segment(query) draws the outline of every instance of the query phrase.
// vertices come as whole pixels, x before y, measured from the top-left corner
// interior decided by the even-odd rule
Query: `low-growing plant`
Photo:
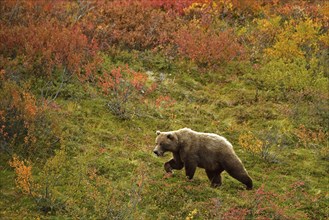
[[[142,51],[148,49],[153,49],[160,46],[161,47],[168,44],[172,39],[173,34],[177,27],[180,21],[171,13],[160,10],[162,5],[168,5],[164,2],[160,3],[160,1],[136,1],[127,0],[123,1],[113,1],[105,3],[101,1],[96,2],[95,4],[94,10],[85,17],[83,25],[87,36],[91,35],[99,43],[101,50],[105,51],[114,45],[122,49],[129,50],[137,50]],[[173,2],[172,5],[176,5]]]
[[[239,143],[242,148],[247,150],[248,151],[252,152],[253,154],[257,154],[261,152],[262,150],[263,142],[257,138],[250,132],[249,133],[240,135],[239,138]]]
[[[21,87],[14,82],[3,77],[1,80],[0,85],[2,89],[0,92],[0,141],[2,150],[10,156],[14,154],[33,160],[39,158],[45,159],[51,155],[54,150],[58,147],[58,129],[57,124],[49,119],[52,117],[49,113],[49,107],[46,103],[39,100],[28,90],[29,87],[28,83]]]
[[[222,214],[223,219],[308,219],[308,214],[303,209],[307,208],[301,203],[295,201],[295,199],[300,199],[313,200],[312,196],[304,193],[303,190],[304,182],[295,182],[292,186],[288,188],[286,192],[280,194],[267,189],[264,184],[254,191],[249,193],[245,192],[241,192],[241,197],[248,201],[247,207],[234,206],[227,211]],[[300,197],[301,193],[304,196]],[[293,206],[296,209],[292,209]],[[310,198],[304,197],[309,196]]]
[[[225,220],[243,220],[247,219],[247,217],[250,212],[251,211],[246,208],[232,207],[229,210],[225,211],[222,215],[222,219]]]
[[[88,162],[77,161],[75,169],[71,169],[72,162],[68,160],[68,157],[65,151],[59,150],[53,158],[49,159],[37,177],[32,175],[32,166],[29,162],[22,160],[15,156],[9,163],[15,169],[16,177],[16,185],[23,193],[33,200],[37,209],[47,214],[61,213],[70,216],[74,218],[82,216],[92,218],[111,218],[117,215],[112,209],[115,205],[111,205],[111,185],[109,180],[97,174],[97,169],[92,167],[88,167]]]
[[[161,96],[163,95],[160,96],[156,99],[155,104],[158,109],[166,109],[172,107],[176,102],[172,97],[168,96]]]
[[[265,50],[265,53],[271,57],[285,59],[289,60],[293,60],[297,58],[303,58],[301,57],[309,58],[313,57],[315,54],[319,52],[319,42],[321,34],[321,23],[318,22],[310,18],[303,19],[292,19],[288,22],[287,20],[284,24],[284,28],[280,30],[275,39],[276,39],[273,46]]]
[[[154,83],[149,84],[147,74],[141,73],[132,70],[127,66],[123,68],[120,67],[113,69],[109,72],[105,72],[99,79],[98,85],[101,89],[105,95],[109,97],[109,102],[108,100],[107,106],[115,115],[122,119],[128,119],[137,114],[136,103],[140,104],[145,96],[154,90],[156,86]]]
[[[15,180],[16,186],[19,190],[20,189],[23,194],[27,194],[33,196],[35,196],[35,184],[32,177],[32,166],[29,161],[24,160],[20,160],[18,156],[14,154],[11,161],[9,161],[9,165],[15,170],[16,178]]]
[[[320,149],[319,148],[318,154],[321,159],[329,161],[329,145],[327,145],[325,146]]]
[[[326,217],[326,213],[323,209],[323,203],[326,198],[324,193],[317,194],[317,195],[307,192],[307,184],[303,181],[295,181],[287,186],[283,193],[274,192],[270,190],[263,184],[258,189],[253,192],[249,194],[245,192],[241,193],[242,198],[246,199],[246,201],[249,201],[250,206],[250,210],[249,214],[247,218],[267,218],[274,219],[272,218],[287,219],[311,219],[315,217],[313,213],[317,213],[317,218],[321,219]],[[309,207],[309,202],[313,203],[312,208]],[[310,209],[314,209],[311,212]]]
[[[47,79],[51,78],[54,71],[59,69],[69,75],[73,74],[78,76],[83,80],[88,80],[92,77],[92,73],[98,64],[99,60],[96,52],[98,48],[96,42],[89,42],[79,26],[73,27],[66,27],[55,21],[48,21],[41,24],[32,22],[27,26],[19,26],[3,25],[0,31],[0,38],[5,40],[0,41],[0,47],[3,57],[0,61],[0,64],[6,66],[6,71],[11,74],[22,77],[31,76],[42,77]]]
[[[297,136],[299,143],[300,144],[304,147],[318,147],[322,144],[325,144],[328,140],[329,137],[327,132],[325,132],[321,130],[316,131],[306,128],[305,125],[300,125],[295,131],[295,135]]]
[[[266,161],[270,163],[276,163],[279,161],[274,153],[270,151],[273,145],[279,145],[278,140],[274,140],[269,136],[263,136],[262,139],[257,138],[253,133],[250,132],[245,134],[241,134],[239,137],[239,143],[242,148],[250,152],[254,155],[258,155],[259,156]]]
[[[211,66],[215,67],[223,63],[229,62],[235,59],[243,58],[244,48],[238,41],[232,29],[228,29],[218,32],[218,33],[213,30],[204,28],[197,22],[192,22],[188,25],[178,30],[175,36],[175,42],[177,45],[179,54],[184,57],[188,58],[195,62],[201,66]]]
[[[9,165],[14,169],[16,177],[15,179],[16,187],[20,190],[22,194],[29,196],[31,198],[38,209],[46,213],[54,211],[54,205],[50,202],[51,198],[51,190],[49,187],[48,180],[46,186],[39,181],[34,178],[32,174],[32,166],[31,161],[20,159],[17,155],[13,155],[12,160],[9,161]]]
[[[198,211],[199,210],[195,209],[191,211],[185,219],[186,220],[193,220],[195,216],[196,217],[198,213]]]
[[[328,79],[323,75],[323,71],[314,67],[316,69],[309,68],[307,62],[304,58],[298,59],[297,58],[292,61],[286,61],[282,59],[272,60],[266,63],[259,68],[255,68],[255,72],[244,77],[249,78],[259,91],[259,95],[265,95],[267,99],[282,100],[286,101],[292,98],[297,98],[301,101],[308,99],[314,100],[318,95],[326,97],[327,91]],[[298,95],[301,93],[303,94],[302,96]]]

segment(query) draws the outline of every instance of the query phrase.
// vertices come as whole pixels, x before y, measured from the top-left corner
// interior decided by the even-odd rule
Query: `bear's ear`
[[[170,134],[167,134],[167,138],[171,140],[172,140],[174,139],[174,135],[172,133],[168,133]]]
[[[156,131],[156,135],[159,135],[161,133],[158,129],[158,131]]]

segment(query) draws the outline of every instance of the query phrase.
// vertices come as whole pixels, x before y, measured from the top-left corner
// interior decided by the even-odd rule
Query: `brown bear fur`
[[[218,135],[217,134],[197,132],[187,128],[184,128],[176,131],[164,132],[157,131],[156,146],[153,152],[158,156],[163,156],[164,153],[168,151],[173,153],[173,159],[165,163],[164,166],[166,172],[171,173],[173,169],[179,170],[185,167],[186,176],[190,180],[192,179],[196,170],[196,167],[204,168],[212,186],[216,187],[221,185],[221,178],[220,174],[225,170],[229,173],[229,175],[246,185],[247,189],[252,189],[253,185],[252,180],[248,174],[241,161],[236,154],[231,144],[225,138]]]

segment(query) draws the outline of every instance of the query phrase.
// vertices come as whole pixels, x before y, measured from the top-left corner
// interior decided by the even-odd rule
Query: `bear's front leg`
[[[169,161],[164,164],[164,168],[167,173],[172,173],[172,169],[173,169],[171,165],[170,166],[170,162],[173,160],[171,160]]]
[[[188,180],[192,180],[196,170],[196,166],[197,168],[196,164],[190,163],[186,163],[185,166],[186,178],[187,176]]]
[[[173,168],[174,169],[178,170],[182,169],[184,165],[182,165],[184,164],[180,162],[175,160],[176,159],[171,159],[171,160],[167,162],[164,164],[164,168],[167,173],[172,173]]]

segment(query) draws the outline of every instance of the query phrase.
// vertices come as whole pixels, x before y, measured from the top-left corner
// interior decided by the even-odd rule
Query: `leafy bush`
[[[2,52],[2,57],[0,60],[0,64],[6,67],[6,71],[9,75],[24,76],[29,75],[47,78],[51,77],[54,71],[59,69],[63,71],[63,75],[70,74],[75,74],[79,76],[83,79],[89,79],[94,68],[98,61],[96,52],[97,46],[94,42],[89,42],[78,26],[74,27],[66,27],[56,22],[49,21],[41,24],[30,23],[27,27],[23,26],[2,26],[0,33],[0,38],[3,39],[0,43],[0,49]]]
[[[143,187],[145,175],[142,173],[143,167],[138,168],[127,159],[121,158],[120,166],[127,168],[122,170],[114,170],[120,178],[124,178],[126,182],[125,186],[115,184],[115,179],[108,176],[113,168],[112,163],[105,151],[93,152],[88,152],[83,156],[79,155],[75,160],[70,160],[71,155],[64,148],[57,151],[54,157],[50,158],[42,168],[38,168],[29,162],[14,156],[9,164],[14,168],[16,176],[16,186],[25,195],[32,199],[36,208],[40,211],[48,215],[60,214],[70,218],[120,219],[123,218],[129,218],[135,215],[135,210],[137,205],[140,201],[141,193]],[[125,175],[130,172],[134,172],[137,177],[132,177]],[[101,169],[105,169],[101,166],[105,166],[110,172],[102,173]],[[39,169],[38,176],[31,171]]]
[[[16,178],[15,181],[17,188],[18,188],[25,194],[27,194],[33,196],[35,195],[35,191],[34,193],[35,187],[34,182],[32,176],[32,166],[31,166],[29,161],[20,160],[15,154],[10,162],[9,160],[9,165],[15,169]]]
[[[118,46],[119,48],[131,50],[133,49],[138,50],[153,49],[159,46],[168,44],[172,38],[173,33],[177,28],[179,21],[172,15],[145,5],[148,1],[114,1],[105,3],[99,1],[93,12],[88,14],[85,18],[84,27],[86,35],[90,36],[98,41],[101,49],[105,51],[114,45]],[[154,1],[149,1],[153,4],[157,3]]]
[[[270,93],[268,93],[270,97],[279,100],[286,100],[290,97],[296,97],[299,93],[303,93],[304,98],[310,97],[314,98],[320,95],[326,96],[327,91],[328,79],[323,76],[323,72],[317,72],[307,67],[306,59],[295,59],[290,62],[285,61],[282,59],[277,60],[273,60],[265,64],[259,68],[255,70],[255,75],[249,76],[253,81],[256,85],[258,89],[268,91],[273,91]]]
[[[202,3],[208,1],[206,0],[182,0],[178,1],[158,0],[154,0],[150,1],[146,0],[141,0],[141,4],[144,6],[149,6],[155,8],[162,9],[166,11],[172,11],[177,13],[182,14],[184,13],[186,8],[194,3]]]
[[[47,108],[46,103],[38,103],[34,95],[25,88],[24,87],[20,87],[15,83],[2,77],[0,84],[2,89],[0,92],[0,136],[1,148],[10,155],[15,154],[20,155],[26,158],[40,159],[44,160],[52,154],[53,150],[57,148],[59,139],[58,134],[58,128],[56,123],[51,122],[51,117]]]
[[[292,20],[285,23],[283,30],[277,34],[275,43],[274,43],[273,47],[266,49],[266,53],[271,57],[274,57],[283,59],[294,60],[295,58],[310,57],[317,53],[319,49],[318,44],[319,46],[320,32],[321,24],[316,22],[309,18],[308,19],[299,21]]]
[[[229,29],[216,33],[214,30],[202,28],[197,22],[195,22],[188,25],[178,30],[175,36],[175,42],[177,45],[179,54],[190,59],[194,61],[198,64],[202,66],[217,66],[223,63],[228,62],[235,59],[241,58],[244,52],[243,46],[238,42],[233,30]]]
[[[270,152],[270,149],[273,148],[273,145],[276,146],[280,144],[277,140],[271,140],[270,136],[266,136],[261,139],[259,139],[250,132],[246,134],[241,134],[239,137],[239,143],[242,148],[250,152],[255,155],[259,155],[261,158],[270,163],[277,163],[278,161],[277,156],[272,152]]]

